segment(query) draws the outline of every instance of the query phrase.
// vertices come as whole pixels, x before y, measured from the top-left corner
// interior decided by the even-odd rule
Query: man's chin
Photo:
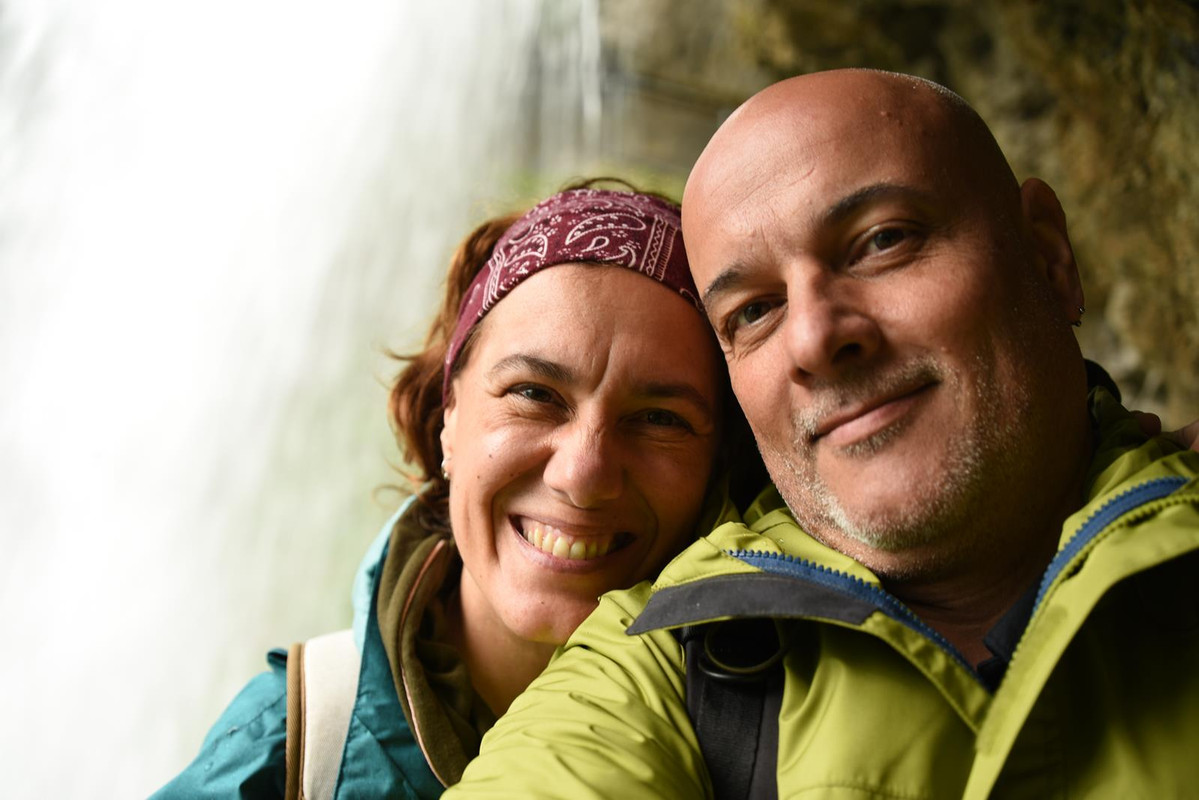
[[[818,481],[808,486],[794,485],[795,495],[785,498],[804,529],[823,542],[870,565],[876,561],[871,552],[890,564],[905,554],[927,553],[945,546],[952,548],[954,543],[945,541],[949,533],[962,524],[970,490],[970,482],[930,479],[928,469],[912,474],[895,468],[876,471],[867,469],[856,475],[831,476],[828,485]],[[844,477],[834,484],[833,477]]]
[[[925,515],[920,508],[931,501],[940,506],[938,486],[946,483],[936,479],[925,464],[914,465],[901,459],[892,460],[883,455],[854,463],[842,464],[835,470],[828,470],[820,482],[824,489],[819,500],[838,524],[863,530],[878,529],[884,531],[903,526],[906,519],[918,524]]]

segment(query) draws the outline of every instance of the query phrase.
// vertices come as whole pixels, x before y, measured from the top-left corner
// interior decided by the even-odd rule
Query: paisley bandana
[[[491,256],[467,290],[458,315],[458,321],[445,358],[442,398],[448,399],[451,372],[471,329],[507,294],[533,274],[556,265],[584,262],[621,266],[638,271],[678,293],[703,313],[689,269],[681,237],[679,208],[654,196],[598,189],[577,189],[559,193],[538,204],[510,227],[498,240]]]

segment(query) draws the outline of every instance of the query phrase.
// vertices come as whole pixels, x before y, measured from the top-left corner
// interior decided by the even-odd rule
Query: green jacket
[[[889,594],[869,570],[802,533],[774,490],[766,491],[739,520],[726,508],[727,521],[671,563],[656,582],[610,594],[484,740],[482,752],[446,797],[689,798],[711,796],[710,782],[687,711],[681,646],[670,629],[696,622],[766,613],[776,618],[786,648],[777,763],[778,796],[823,798],[1198,797],[1199,783],[1199,551],[1199,455],[1141,435],[1131,417],[1103,391],[1091,398],[1098,442],[1087,480],[1086,504],[1064,524],[1057,557],[1047,570],[1034,609],[1001,683],[993,693],[963,660]],[[1134,501],[1164,495],[1141,506]]]

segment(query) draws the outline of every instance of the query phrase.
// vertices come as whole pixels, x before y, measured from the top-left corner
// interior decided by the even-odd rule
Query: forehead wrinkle
[[[550,360],[526,353],[518,353],[504,357],[494,364],[487,372],[488,377],[494,377],[504,372],[520,369],[527,369],[539,377],[560,383],[569,384],[577,382],[575,374],[565,365]]]
[[[776,145],[769,158],[761,160],[759,151],[755,149],[747,153],[739,141],[712,146],[708,152],[700,156],[705,159],[704,169],[697,171],[696,180],[689,185],[693,198],[691,206],[717,205],[716,218],[727,217],[748,204],[760,204],[764,197],[774,196],[787,191],[809,179],[818,166],[815,160],[804,159],[802,153],[790,152],[795,143],[788,138]],[[718,203],[707,202],[709,198],[720,198]],[[756,134],[752,128],[745,136]],[[689,209],[685,201],[684,214]]]

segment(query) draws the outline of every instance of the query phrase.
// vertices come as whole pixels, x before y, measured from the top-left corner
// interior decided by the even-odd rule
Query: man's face
[[[1022,482],[1036,475],[1038,439],[1051,437],[1057,414],[1049,397],[1069,329],[1021,220],[1020,197],[1015,185],[993,186],[938,129],[937,105],[884,96],[857,98],[835,91],[804,104],[805,114],[761,114],[736,121],[730,136],[715,139],[688,183],[684,204],[684,233],[695,279],[726,355],[732,383],[776,485],[801,523],[816,537],[885,574],[903,576],[955,557],[974,543],[948,534],[970,527],[970,515],[998,513],[995,503],[1012,504]]]

